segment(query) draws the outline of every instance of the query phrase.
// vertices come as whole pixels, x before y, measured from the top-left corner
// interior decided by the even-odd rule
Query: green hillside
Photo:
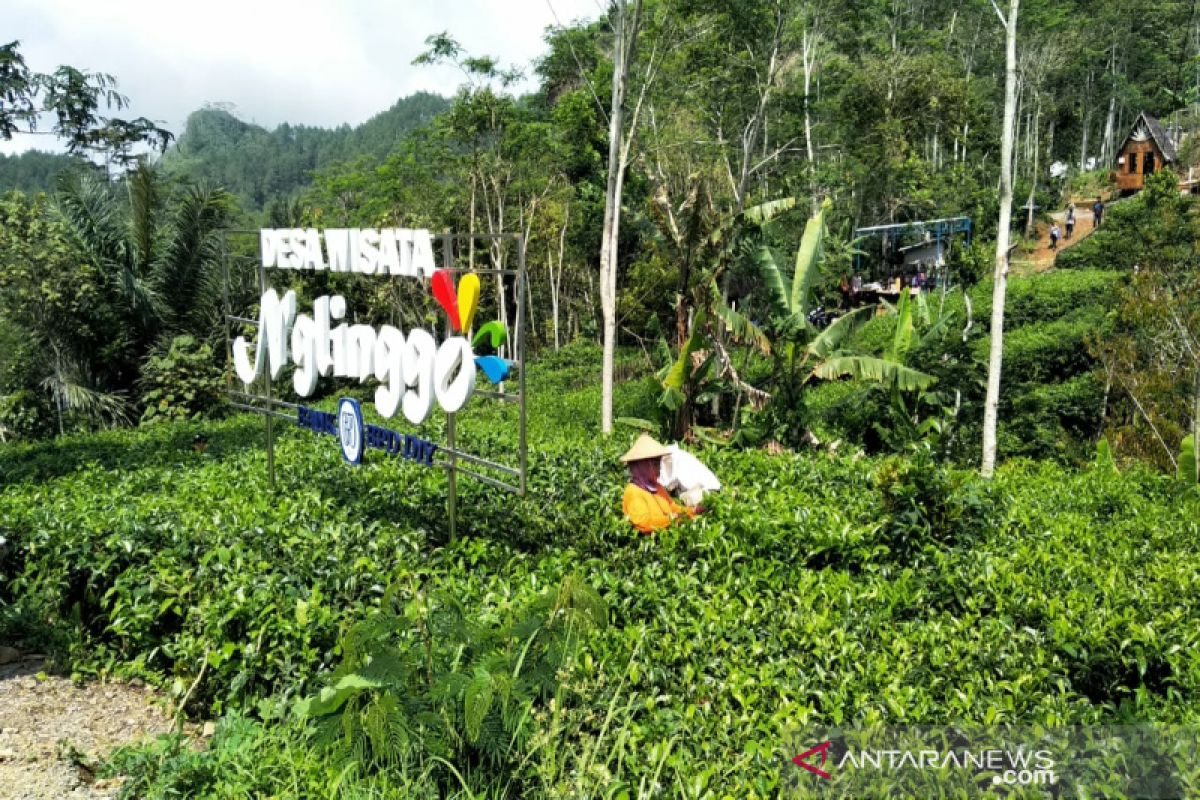
[[[332,129],[283,123],[273,130],[242,120],[222,107],[207,107],[191,113],[174,146],[162,158],[163,167],[170,175],[209,181],[238,195],[250,208],[261,208],[271,198],[289,196],[310,183],[310,173],[334,163],[364,159],[370,164],[385,160],[409,131],[428,125],[434,117],[448,107],[449,102],[439,95],[421,92],[398,100],[392,107],[357,126],[343,125]],[[18,190],[27,193],[52,192],[59,173],[84,161],[77,157],[34,150],[11,156],[0,154],[0,192]]]
[[[30,194],[52,191],[56,179],[63,171],[87,163],[78,157],[35,150],[31,150],[19,154],[11,155],[0,154],[0,193],[15,190]]]
[[[236,194],[253,207],[260,208],[271,198],[290,195],[308,184],[311,172],[336,162],[365,159],[369,162],[383,161],[407,132],[426,125],[449,104],[443,97],[427,93],[418,93],[400,100],[390,108],[355,128],[345,125],[332,129],[284,123],[272,130],[241,120],[226,110],[214,106],[191,113],[175,145],[163,157],[163,168],[170,174],[211,181]]]

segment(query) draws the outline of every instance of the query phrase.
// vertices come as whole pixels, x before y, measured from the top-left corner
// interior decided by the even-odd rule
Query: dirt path
[[[1044,271],[1053,267],[1056,253],[1050,246],[1050,224],[1038,223],[1036,227],[1038,239],[1036,248],[1030,253],[1014,254],[1011,263],[1014,274],[1021,275]],[[1061,239],[1058,246],[1058,252],[1074,246],[1091,234],[1093,230],[1093,214],[1089,207],[1076,205],[1076,225],[1071,239]],[[1058,223],[1064,238],[1066,234],[1065,223],[1066,211],[1051,213],[1051,218]]]
[[[66,798],[105,800],[117,796],[118,782],[100,780],[66,756],[73,747],[92,761],[107,756],[115,747],[171,730],[173,720],[148,689],[117,683],[89,683],[79,688],[66,678],[44,675],[42,658],[33,656],[0,666],[0,796],[14,800],[62,800]]]

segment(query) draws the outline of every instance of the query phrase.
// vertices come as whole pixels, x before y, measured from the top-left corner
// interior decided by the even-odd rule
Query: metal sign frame
[[[508,359],[516,371],[517,392],[504,391],[506,381],[500,384],[500,391],[476,389],[471,396],[518,405],[518,459],[516,465],[499,463],[459,449],[455,413],[446,414],[445,443],[439,443],[435,463],[446,470],[448,482],[447,506],[450,540],[455,541],[457,530],[457,486],[459,473],[488,485],[523,497],[526,493],[528,470],[526,354],[526,309],[529,291],[524,236],[518,233],[484,234],[463,234],[448,232],[432,236],[436,252],[440,250],[440,269],[454,275],[474,273],[481,278],[494,278],[499,292],[505,292],[504,278],[512,276],[515,307],[515,335],[509,336],[512,358]],[[227,394],[230,407],[264,416],[268,480],[273,489],[276,482],[274,419],[296,422],[302,405],[275,397],[269,370],[263,376],[261,393],[251,391],[230,374]],[[272,287],[256,245],[254,256],[231,254],[229,244],[230,236],[259,236],[260,231],[249,229],[227,229],[222,232],[221,247],[225,339],[227,364],[231,364],[235,325],[258,328],[258,320],[236,314],[232,308],[231,285],[233,270],[253,265],[257,271],[259,297]],[[515,246],[518,261],[517,268],[460,266],[458,257],[464,244],[469,246],[474,242]],[[414,280],[411,276],[375,275],[364,278]],[[452,334],[451,324],[447,320],[444,336]]]

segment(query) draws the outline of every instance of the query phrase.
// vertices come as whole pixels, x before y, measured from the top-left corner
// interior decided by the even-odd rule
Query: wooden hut
[[[1138,117],[1117,154],[1115,176],[1118,189],[1123,195],[1139,191],[1144,187],[1145,176],[1177,161],[1177,154],[1175,144],[1166,133],[1157,119],[1143,112]]]

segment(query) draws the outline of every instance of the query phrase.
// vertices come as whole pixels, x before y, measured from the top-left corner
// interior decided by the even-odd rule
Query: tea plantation
[[[118,754],[108,769],[127,775],[129,797],[630,797],[747,798],[781,796],[800,727],[809,724],[1200,722],[1200,610],[1192,600],[1200,574],[1200,494],[1168,477],[1104,462],[1076,470],[1044,462],[1009,461],[991,483],[939,465],[921,452],[884,458],[709,449],[701,454],[727,486],[704,517],[651,538],[634,535],[620,516],[621,454],[631,436],[598,437],[592,351],[569,350],[539,362],[533,373],[530,449],[533,467],[529,496],[520,500],[464,479],[460,538],[447,542],[444,474],[373,452],[362,469],[346,468],[333,441],[281,423],[278,485],[267,485],[261,418],[169,425],[0,449],[0,639],[49,649],[82,675],[116,673],[158,683],[195,717],[220,719],[215,739],[201,752],[172,739]],[[462,436],[483,453],[509,453],[517,441],[508,416],[495,412],[464,417]],[[635,379],[620,386],[618,414],[645,416],[652,385]],[[190,447],[197,431],[210,440],[206,453]]]

